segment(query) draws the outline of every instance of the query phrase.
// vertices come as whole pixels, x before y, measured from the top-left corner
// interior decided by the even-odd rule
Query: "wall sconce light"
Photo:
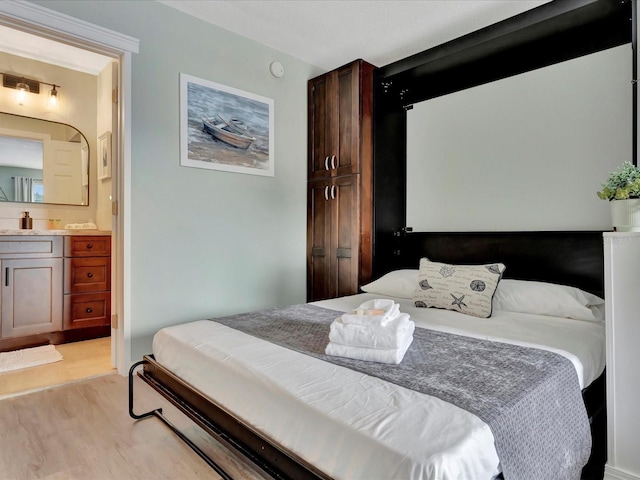
[[[55,106],[59,100],[58,91],[59,85],[49,83],[4,73],[2,73],[3,79],[3,87],[16,89],[16,101],[22,106],[27,99],[28,93],[39,94],[40,92],[40,84],[48,85],[53,87],[49,94],[49,103],[51,106]]]
[[[26,99],[27,95],[26,94],[30,92],[30,88],[28,84],[22,81],[21,81],[16,84],[16,99],[19,104],[22,105]]]
[[[53,107],[57,105],[58,99],[58,91],[56,90],[56,86],[57,85],[53,84],[53,88],[50,90],[49,95],[49,105]]]

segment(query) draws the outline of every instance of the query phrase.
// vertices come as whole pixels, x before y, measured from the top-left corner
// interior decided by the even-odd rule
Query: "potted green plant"
[[[612,224],[615,231],[640,231],[640,169],[627,160],[619,167],[617,171],[610,172],[607,181],[602,184],[602,190],[597,192],[598,197],[602,199],[611,201],[612,220]]]

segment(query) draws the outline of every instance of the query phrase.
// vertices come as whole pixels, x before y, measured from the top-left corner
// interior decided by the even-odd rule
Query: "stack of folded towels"
[[[361,360],[396,364],[400,363],[413,340],[413,333],[416,325],[410,318],[408,314],[399,312],[399,305],[389,299],[373,299],[362,304],[355,310],[344,314],[333,321],[330,327],[329,342],[325,350],[326,355],[345,357]]]

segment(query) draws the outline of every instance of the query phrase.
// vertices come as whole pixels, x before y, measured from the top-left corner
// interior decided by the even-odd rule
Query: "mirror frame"
[[[91,170],[90,166],[91,162],[91,148],[88,140],[84,133],[74,126],[68,123],[51,120],[12,113],[0,111],[0,114],[8,115],[24,119],[41,121],[68,127],[78,132],[82,139],[83,139],[86,146],[88,162],[87,169],[86,203],[82,204],[72,203],[35,202],[23,202],[12,200],[8,200],[5,202],[0,202],[1,203],[32,204],[35,205],[58,205],[74,207],[81,206],[90,206],[90,182],[91,176],[90,174]],[[31,137],[24,136],[25,139],[31,139]],[[81,149],[84,148],[81,141]],[[43,172],[44,170],[44,164],[43,166]]]

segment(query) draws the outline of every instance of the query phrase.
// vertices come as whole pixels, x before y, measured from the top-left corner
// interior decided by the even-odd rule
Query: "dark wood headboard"
[[[604,258],[602,231],[538,231],[536,232],[416,232],[402,233],[397,237],[396,268],[418,268],[420,258],[425,257],[433,261],[462,264],[481,264],[495,262],[500,262],[506,265],[504,278],[541,281],[574,286],[602,297],[604,296]]]

